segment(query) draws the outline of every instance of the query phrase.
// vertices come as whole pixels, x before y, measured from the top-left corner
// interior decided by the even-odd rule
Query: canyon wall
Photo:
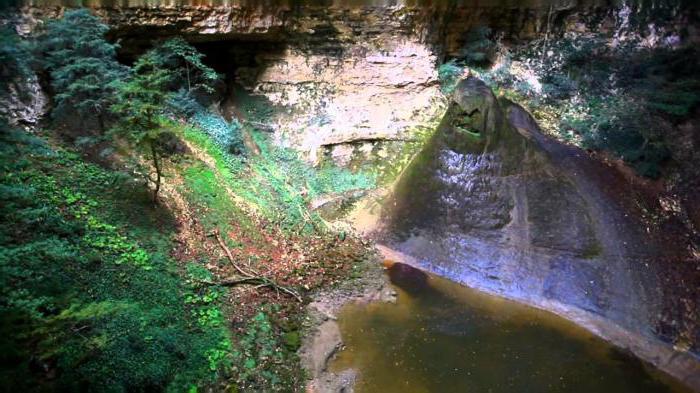
[[[679,378],[698,386],[697,374],[683,371],[695,366],[698,340],[697,321],[684,317],[686,304],[663,292],[670,286],[658,261],[675,257],[640,233],[644,224],[629,218],[627,208],[614,205],[624,197],[605,195],[605,186],[623,194],[622,180],[609,170],[592,163],[580,151],[543,140],[535,123],[520,108],[500,103],[483,87],[480,95],[461,94],[449,105],[438,84],[437,64],[464,48],[465,34],[477,26],[489,26],[506,43],[574,30],[616,29],[620,2],[564,0],[549,1],[475,0],[471,1],[315,1],[147,2],[115,1],[85,2],[111,27],[109,38],[121,42],[121,59],[128,62],[151,46],[153,41],[181,34],[205,53],[208,61],[227,79],[221,97],[221,112],[271,134],[279,144],[296,148],[312,163],[328,159],[344,165],[373,168],[388,181],[394,179],[431,137],[444,117],[440,145],[429,145],[399,185],[392,231],[397,248],[425,262],[424,266],[464,283],[551,309],[586,325],[590,314],[614,321],[626,331],[654,342],[666,341],[655,364],[677,368]],[[42,1],[24,3],[3,12],[3,24],[12,24],[23,35],[40,28],[44,18],[59,17],[71,3]],[[697,6],[680,0],[673,5],[644,11],[668,15],[670,29],[681,29],[686,40],[697,40],[696,24],[684,22],[697,16]],[[641,356],[648,359],[656,349],[631,338]],[[259,103],[250,110],[244,110],[250,100]],[[478,123],[454,123],[467,117]],[[36,122],[37,112],[32,110],[29,123]],[[635,22],[650,29],[643,17]],[[672,344],[681,349],[678,356],[672,349]],[[686,13],[677,12],[683,3]]]
[[[92,8],[111,27],[110,38],[121,42],[121,56],[129,61],[150,47],[154,40],[180,34],[202,48],[209,58],[217,58],[218,71],[228,76],[224,112],[272,133],[279,143],[300,150],[309,161],[317,163],[327,157],[338,163],[357,167],[370,166],[386,179],[394,178],[437,125],[444,112],[446,100],[439,90],[436,67],[446,56],[457,53],[463,47],[466,33],[477,26],[490,26],[505,40],[529,39],[556,29],[585,29],[588,22],[613,18],[610,2],[591,0],[523,1],[491,0],[487,1],[353,1],[183,2],[105,1],[81,3]],[[4,12],[6,23],[13,23],[19,32],[25,34],[40,27],[44,18],[59,17],[73,3],[62,1],[29,1]],[[275,109],[261,118],[247,119],[232,91],[239,87],[264,100],[264,104]]]

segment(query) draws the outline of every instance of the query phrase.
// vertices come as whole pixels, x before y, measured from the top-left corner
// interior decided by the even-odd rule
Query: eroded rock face
[[[22,77],[18,77],[12,80],[7,83],[7,91],[0,92],[0,116],[8,120],[11,125],[15,125],[33,128],[37,125],[47,111],[48,103],[48,99],[42,90],[38,80],[37,76],[32,73]]]
[[[438,86],[435,68],[436,58],[427,47],[416,42],[405,39],[390,38],[374,47],[364,43],[353,44],[348,50],[362,55],[356,57],[332,58],[321,55],[306,55],[289,50],[279,57],[265,61],[267,66],[257,78],[253,90],[264,95],[273,103],[286,108],[288,112],[277,117],[278,138],[285,144],[295,147],[308,154],[311,161],[317,161],[324,148],[330,148],[339,153],[338,160],[353,154],[353,149],[343,153],[344,145],[413,139],[411,131],[417,127],[428,128],[442,116],[444,108],[443,99]]]
[[[112,27],[111,37],[122,42],[122,56],[132,58],[147,49],[153,40],[181,34],[194,43],[227,42],[231,47],[245,43],[254,50],[254,64],[231,64],[222,68],[252,93],[263,97],[281,109],[257,125],[273,132],[280,143],[299,149],[312,163],[327,157],[342,165],[371,166],[381,172],[397,174],[437,125],[445,110],[445,100],[438,89],[436,67],[445,53],[455,54],[463,47],[465,33],[476,26],[487,25],[511,38],[529,38],[551,28],[546,21],[578,13],[594,14],[606,9],[607,3],[600,1],[533,0],[515,3],[503,0],[473,1],[403,2],[368,1],[346,2],[308,2],[278,1],[267,3],[232,1],[158,3],[137,1],[117,4],[109,1],[92,2],[87,4]],[[39,26],[42,18],[59,17],[65,10],[64,1],[37,1],[18,9],[13,17],[20,32],[27,33]],[[250,42],[275,43],[276,49],[271,51]]]
[[[461,81],[455,90],[452,105],[437,134],[412,165],[397,189],[395,228],[402,230],[409,228],[436,234],[467,234],[498,247],[526,250],[542,249],[536,252],[545,255],[552,250],[566,252],[577,258],[585,258],[589,255],[597,253],[600,247],[593,226],[591,207],[575,183],[554,166],[546,152],[541,149],[531,135],[518,133],[508,122],[506,111],[483,82],[474,77]],[[493,264],[491,251],[483,250],[482,257],[488,265]],[[406,210],[412,214],[400,214]]]
[[[416,22],[420,9],[371,5],[330,7],[275,4],[263,7],[253,4],[224,4],[200,7],[191,5],[150,7],[146,5],[124,6],[97,5],[94,12],[112,27],[110,36],[121,41],[121,56],[131,59],[148,48],[153,40],[181,34],[192,42],[203,47],[212,42],[219,42],[214,51],[230,53],[229,58],[220,56],[217,70],[226,74],[229,87],[242,86],[251,94],[262,98],[276,110],[255,125],[272,132],[279,143],[299,150],[310,162],[317,163],[326,157],[342,165],[390,167],[389,163],[402,162],[401,157],[412,153],[403,148],[408,140],[417,147],[421,139],[435,128],[443,114],[446,100],[440,92],[437,77],[438,52],[424,39],[425,27]],[[38,27],[43,17],[59,17],[65,10],[62,6],[45,5],[22,8],[16,22],[17,30],[26,33]],[[244,47],[246,60],[242,61],[239,47]],[[235,100],[223,99],[232,106],[239,105]],[[208,58],[219,55],[209,51]],[[227,112],[240,116],[235,110]]]
[[[667,337],[660,334],[664,309],[684,307],[679,299],[664,296],[661,264],[676,253],[676,248],[660,241],[654,234],[645,232],[633,205],[632,189],[602,164],[589,158],[584,152],[549,139],[542,135],[531,117],[519,106],[495,98],[484,82],[471,78],[460,83],[438,131],[405,172],[385,210],[386,227],[381,237],[399,251],[415,258],[422,267],[467,285],[555,311],[633,349],[641,356],[672,372],[692,386],[700,383],[694,375],[700,366],[695,355],[673,351]],[[622,330],[611,333],[601,319]],[[695,321],[685,320],[678,325],[697,326]],[[691,312],[681,318],[692,318]]]

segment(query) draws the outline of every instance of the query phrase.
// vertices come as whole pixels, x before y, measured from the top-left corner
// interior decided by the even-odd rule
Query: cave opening
[[[263,72],[270,61],[281,57],[289,45],[281,34],[237,34],[235,35],[186,35],[182,37],[204,55],[203,62],[221,75],[221,80],[215,87],[215,91],[208,101],[217,103],[223,115],[229,120],[233,117],[241,117],[240,110],[259,112],[261,107],[272,105],[264,97],[252,94],[252,90],[256,84],[258,76]],[[112,39],[120,43],[118,59],[123,64],[132,65],[138,57],[150,49],[159,42],[177,36],[169,32],[151,31],[136,35],[121,36],[118,32],[113,32]]]
[[[265,109],[273,106],[264,96],[252,94],[258,78],[270,62],[282,56],[287,47],[287,43],[281,40],[266,38],[245,37],[244,39],[238,38],[231,38],[201,41],[189,41],[205,56],[203,61],[223,77],[221,85],[217,90],[217,102],[219,102],[221,112],[228,121],[234,118],[251,117],[255,118],[266,112]]]

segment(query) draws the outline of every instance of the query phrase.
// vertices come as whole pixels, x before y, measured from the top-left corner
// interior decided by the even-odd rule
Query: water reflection
[[[346,346],[332,366],[335,371],[354,367],[361,373],[355,389],[359,392],[599,392],[684,392],[684,388],[646,368],[640,361],[618,350],[572,324],[550,314],[509,301],[480,293],[434,276],[428,276],[426,282],[411,273],[409,268],[390,272],[391,279],[404,287],[397,287],[399,295],[397,304],[379,303],[347,306],[338,319]]]

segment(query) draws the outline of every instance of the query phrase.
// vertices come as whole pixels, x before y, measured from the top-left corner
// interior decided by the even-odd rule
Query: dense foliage
[[[200,317],[210,304],[189,300],[207,294],[190,281],[186,281],[169,256],[171,237],[175,228],[167,211],[152,209],[138,186],[120,175],[86,163],[69,151],[53,149],[40,139],[3,127],[0,137],[0,264],[3,383],[19,391],[37,390],[36,381],[43,380],[44,387],[64,391],[130,391],[148,389],[182,391],[191,386],[214,380],[222,358],[218,353],[230,345],[222,316]]]
[[[206,92],[213,92],[213,84],[217,81],[219,77],[216,72],[202,61],[204,55],[199,52],[181,37],[175,37],[159,44],[145,55],[158,68],[170,70],[172,76],[166,89],[173,91],[179,88],[186,88],[188,93],[196,89],[200,89]]]
[[[117,92],[115,102],[110,108],[120,119],[114,130],[116,134],[121,136],[150,155],[155,174],[147,173],[145,177],[154,186],[153,198],[156,203],[163,175],[161,162],[163,153],[161,150],[165,140],[173,137],[174,126],[162,117],[169,112],[166,103],[172,103],[172,97],[176,96],[175,89],[181,89],[179,82],[184,72],[187,78],[187,97],[194,86],[208,91],[212,90],[211,84],[217,80],[218,76],[213,70],[201,62],[202,55],[181,38],[173,38],[157,46],[139,58],[132,68],[130,77],[111,84],[116,87]]]
[[[240,120],[226,119],[207,106],[219,76],[203,62],[204,56],[180,37],[158,43],[128,67],[116,62],[117,45],[105,40],[106,26],[84,9],[65,12],[64,18],[48,22],[40,35],[24,41],[11,31],[0,31],[0,57],[4,82],[38,73],[50,81],[54,122],[48,130],[18,131],[3,123],[0,132],[0,258],[1,376],[6,387],[15,391],[195,391],[227,388],[254,391],[291,391],[304,383],[296,352],[299,346],[298,317],[301,307],[262,296],[254,312],[241,315],[243,305],[223,302],[230,293],[217,282],[222,272],[218,247],[207,246],[215,232],[229,248],[243,247],[242,239],[262,238],[263,245],[271,248],[269,235],[252,221],[263,220],[278,232],[274,242],[297,252],[286,236],[314,232],[313,240],[338,239],[325,233],[323,221],[308,208],[311,201],[321,196],[373,187],[374,178],[327,165],[317,170],[300,159],[294,151],[274,145],[267,136]],[[312,272],[290,267],[279,275],[298,286],[308,273],[318,286],[334,265],[344,269],[345,258],[321,256]],[[274,249],[262,255],[258,244],[247,259],[273,258]],[[159,205],[151,203],[165,182],[170,187]],[[358,254],[348,245],[342,255],[350,262],[357,262]],[[153,191],[150,196],[137,175],[142,175]],[[243,317],[233,332],[227,322]],[[238,240],[232,239],[236,229],[241,232]],[[30,52],[25,42],[34,42]],[[88,119],[83,124],[70,119]],[[325,254],[329,246],[318,247]]]
[[[147,181],[153,184],[153,201],[157,202],[163,171],[161,163],[162,159],[161,144],[162,140],[172,134],[171,128],[161,117],[162,103],[166,101],[168,94],[166,87],[168,83],[173,77],[167,70],[160,68],[148,54],[139,58],[133,69],[132,75],[128,80],[116,82],[117,90],[116,101],[111,107],[112,112],[119,115],[119,121],[113,132],[123,137],[137,147],[143,150],[149,154],[156,174],[145,173]]]
[[[62,19],[52,20],[47,23],[46,30],[39,40],[37,45],[38,59],[41,67],[51,74],[51,86],[54,92],[55,105],[53,111],[54,118],[64,121],[71,121],[76,118],[96,120],[101,132],[106,131],[105,118],[108,114],[115,88],[110,82],[123,78],[127,69],[116,61],[116,45],[106,41],[104,37],[109,28],[86,9],[68,10]]]
[[[15,31],[9,27],[3,25],[0,29],[0,89],[4,92],[8,89],[8,84],[13,78],[20,77],[26,77],[30,72],[30,68],[27,60],[30,58],[30,52],[26,44],[23,43]]]
[[[36,76],[32,71],[30,61],[32,57],[30,47],[10,26],[0,26],[0,101],[4,105],[0,105],[0,116],[5,116],[9,118],[20,117],[19,121],[26,120],[32,121],[34,119],[22,118],[21,112],[27,113],[31,111],[24,108],[25,103],[31,105],[34,98],[32,89],[27,86],[37,82]]]
[[[191,119],[194,125],[195,125],[215,141],[214,142],[225,152],[235,155],[240,155],[245,153],[245,147],[242,134],[242,125],[235,119],[228,122],[221,116],[205,110],[199,110]]]

